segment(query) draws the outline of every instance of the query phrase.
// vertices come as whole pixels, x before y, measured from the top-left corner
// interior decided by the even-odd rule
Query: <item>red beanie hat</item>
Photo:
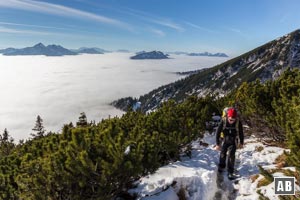
[[[236,118],[237,117],[237,113],[235,109],[234,108],[230,108],[227,113],[227,117]]]

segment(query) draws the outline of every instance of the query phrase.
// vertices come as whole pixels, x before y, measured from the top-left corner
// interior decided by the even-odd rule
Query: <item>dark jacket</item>
[[[222,131],[224,134],[225,142],[230,142],[234,143],[237,135],[239,136],[240,144],[243,145],[244,143],[244,137],[242,124],[240,120],[238,120],[232,124],[229,123],[227,119],[225,120],[221,120],[221,122],[218,127],[216,133],[216,144],[219,145],[220,145],[221,141],[220,140],[220,135]],[[224,123],[226,123],[225,127],[224,124]],[[238,123],[238,125],[235,124]],[[237,129],[238,127],[238,131]]]

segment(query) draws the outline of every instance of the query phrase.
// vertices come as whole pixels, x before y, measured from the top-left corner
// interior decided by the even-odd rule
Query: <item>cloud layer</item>
[[[0,7],[5,7],[22,10],[44,13],[55,15],[66,16],[66,17],[79,18],[97,21],[98,22],[130,30],[133,28],[128,24],[119,20],[88,12],[68,7],[60,5],[50,3],[34,1],[32,0],[6,0],[4,1],[0,1]]]

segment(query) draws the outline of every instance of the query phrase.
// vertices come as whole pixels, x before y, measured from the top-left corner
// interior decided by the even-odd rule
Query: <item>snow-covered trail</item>
[[[145,197],[142,199],[166,199],[175,200],[176,193],[182,188],[186,191],[186,195],[191,199],[197,199],[198,196],[202,196],[206,199],[212,199],[217,188],[216,181],[216,174],[218,157],[218,153],[214,150],[212,145],[205,147],[201,146],[198,141],[193,143],[193,147],[192,154],[191,158],[187,157],[182,157],[180,161],[164,166],[158,169],[155,173],[141,179],[139,184],[137,188],[130,191],[137,193],[141,197]],[[211,140],[211,137],[207,137],[207,140]],[[173,188],[169,186],[174,185]],[[212,143],[208,141],[204,142]],[[160,192],[164,190],[164,192]]]
[[[250,200],[259,199],[259,195],[257,192],[257,184],[263,175],[258,176],[255,180],[251,179],[254,175],[259,174],[258,164],[266,169],[275,168],[274,162],[277,157],[283,153],[284,149],[276,147],[272,147],[266,146],[261,143],[254,137],[246,138],[244,148],[236,151],[236,170],[241,177],[237,180],[232,181],[227,179],[226,172],[221,175],[222,180],[220,183],[220,176],[218,176],[217,167],[219,156],[219,152],[214,150],[215,140],[215,135],[206,134],[202,140],[207,146],[199,145],[200,141],[193,142],[192,149],[192,157],[182,157],[181,161],[169,164],[158,169],[155,173],[140,179],[136,188],[129,191],[132,193],[136,193],[139,199],[148,200],[175,200],[179,199],[177,193],[184,191],[186,199],[191,200],[228,200],[226,199]],[[274,183],[260,188],[260,193],[272,199],[280,199],[274,193]]]

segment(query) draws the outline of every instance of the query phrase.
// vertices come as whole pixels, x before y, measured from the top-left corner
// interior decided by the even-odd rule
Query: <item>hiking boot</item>
[[[235,177],[233,173],[228,173],[228,179],[232,180],[236,178]]]
[[[224,170],[224,168],[219,167],[218,170],[219,173],[222,173]]]

